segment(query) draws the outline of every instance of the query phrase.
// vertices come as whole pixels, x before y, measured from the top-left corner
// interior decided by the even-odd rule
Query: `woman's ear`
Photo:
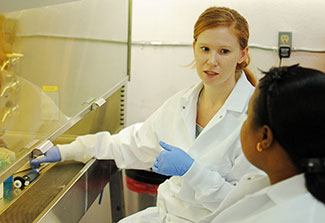
[[[261,147],[262,145],[263,150],[268,149],[272,144],[274,140],[274,136],[272,131],[270,127],[268,125],[264,125],[262,128],[262,138],[260,142],[261,142]]]
[[[195,46],[196,42],[197,41],[193,40],[193,52],[195,52]]]
[[[239,60],[238,59],[238,64],[240,64],[246,60],[248,53],[248,45],[245,49],[241,50],[241,54]]]

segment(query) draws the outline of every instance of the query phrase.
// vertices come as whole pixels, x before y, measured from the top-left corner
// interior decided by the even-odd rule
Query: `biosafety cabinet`
[[[1,66],[0,97],[0,222],[79,222],[108,182],[111,192],[111,207],[113,220],[123,217],[123,206],[119,176],[120,172],[116,168],[114,161],[99,161],[94,159],[85,164],[74,162],[66,162],[43,165],[38,170],[39,176],[33,181],[34,177],[26,178],[30,172],[29,163],[31,156],[46,151],[52,144],[72,142],[78,135],[89,134],[107,130],[114,134],[124,126],[124,96],[126,89],[125,85],[129,79],[131,10],[131,0],[0,0],[0,62]]]

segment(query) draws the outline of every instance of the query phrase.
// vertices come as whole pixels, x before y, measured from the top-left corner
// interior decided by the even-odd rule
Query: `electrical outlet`
[[[292,48],[292,32],[279,32],[278,41],[278,47],[288,47]]]
[[[289,58],[291,54],[292,42],[292,32],[279,32],[278,39],[278,50],[280,59],[285,58]]]

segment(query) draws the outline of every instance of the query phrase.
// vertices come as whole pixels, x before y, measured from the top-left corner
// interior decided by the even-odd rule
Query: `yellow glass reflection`
[[[23,60],[23,55],[19,53],[14,53],[10,52],[13,42],[8,41],[3,31],[3,25],[5,21],[5,17],[0,14],[0,65],[1,63],[0,77],[0,160],[1,164],[0,171],[8,165],[14,162],[13,157],[19,158],[21,149],[28,148],[32,142],[36,142],[45,138],[62,125],[67,122],[67,118],[60,110],[57,105],[47,93],[48,89],[42,89],[19,75],[17,67],[19,67],[20,60]],[[50,93],[55,93],[55,89],[52,88]]]
[[[59,4],[37,8],[32,8],[20,11],[8,11],[0,17],[0,135],[0,147],[11,150],[15,153],[15,162],[20,164],[19,158],[27,156],[31,147],[38,142],[54,135],[56,137],[65,131],[64,127],[74,123],[74,119],[79,121],[80,115],[90,111],[89,107],[94,99],[104,99],[124,84],[127,80],[128,26],[128,1],[81,0],[65,4]]]

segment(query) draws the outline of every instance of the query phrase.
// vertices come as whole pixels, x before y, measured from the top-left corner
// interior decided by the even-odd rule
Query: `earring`
[[[257,145],[257,150],[258,152],[262,152],[263,150],[263,149],[260,142],[258,142]]]

